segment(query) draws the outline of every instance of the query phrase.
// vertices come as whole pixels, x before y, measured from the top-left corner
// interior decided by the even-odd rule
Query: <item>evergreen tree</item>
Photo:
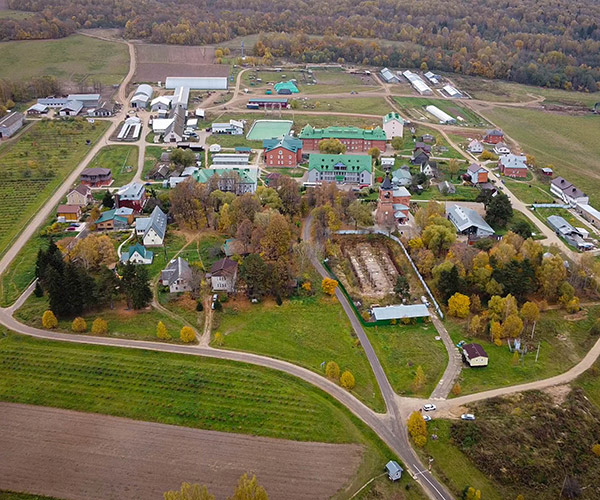
[[[246,285],[249,297],[259,299],[266,295],[268,287],[267,284],[269,279],[267,266],[261,257],[257,254],[251,254],[244,259],[240,270],[240,274]]]
[[[111,209],[115,206],[114,198],[110,191],[106,190],[102,201],[102,205],[107,208]]]
[[[133,287],[131,290],[131,302],[134,309],[141,309],[147,306],[152,299],[152,293],[149,282],[148,272],[145,266],[135,266],[135,274],[133,282]]]

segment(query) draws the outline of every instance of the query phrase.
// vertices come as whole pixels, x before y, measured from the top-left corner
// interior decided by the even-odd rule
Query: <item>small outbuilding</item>
[[[372,307],[372,313],[375,321],[380,324],[387,324],[394,320],[411,319],[422,319],[430,316],[427,306],[424,304],[420,304],[406,305],[403,304],[399,305],[393,305],[382,307]]]
[[[385,467],[385,470],[388,476],[391,481],[395,481],[400,480],[402,475],[403,469],[397,462],[392,460],[387,463]]]
[[[474,343],[469,344],[462,345],[462,354],[465,361],[469,366],[474,367],[488,366],[488,355],[480,344]]]

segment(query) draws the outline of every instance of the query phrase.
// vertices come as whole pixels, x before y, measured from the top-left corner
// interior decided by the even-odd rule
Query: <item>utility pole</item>
[[[538,360],[540,350],[541,342],[541,341],[538,342],[538,346],[535,360],[536,363]]]
[[[531,334],[531,338],[533,339],[534,335],[534,333],[536,325],[536,320],[535,322],[534,320]]]

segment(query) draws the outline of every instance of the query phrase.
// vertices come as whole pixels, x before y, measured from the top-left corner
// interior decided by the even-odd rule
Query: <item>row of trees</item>
[[[265,489],[259,484],[255,475],[250,476],[243,474],[240,478],[237,486],[233,494],[228,500],[268,500],[268,495]],[[215,500],[215,496],[209,493],[208,488],[202,485],[183,482],[179,490],[172,490],[164,493],[164,500]]]
[[[441,12],[436,0],[405,1],[400,10],[395,3],[382,0],[309,1],[300,3],[284,0],[276,3],[256,0],[241,5],[235,0],[225,0],[215,3],[208,0],[165,1],[147,0],[141,10],[134,0],[110,0],[91,4],[86,0],[8,0],[11,8],[33,11],[38,14],[30,19],[0,19],[0,39],[57,38],[80,28],[107,27],[124,27],[126,37],[161,43],[193,45],[217,44],[235,37],[262,33],[253,53],[267,63],[277,57],[289,57],[299,61],[316,63],[332,61],[396,67],[420,67],[547,86],[595,91],[600,80],[600,29],[597,21],[600,17],[600,6],[593,0],[564,4],[546,0],[519,0],[502,5],[486,0],[451,3]],[[397,43],[379,43],[372,38],[390,40]]]

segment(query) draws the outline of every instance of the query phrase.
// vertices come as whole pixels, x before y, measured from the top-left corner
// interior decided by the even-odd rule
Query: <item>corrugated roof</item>
[[[376,321],[389,320],[395,319],[427,317],[430,315],[426,305],[422,304],[414,304],[412,305],[394,305],[382,307],[376,307],[372,308],[373,315]]]
[[[469,359],[472,359],[476,357],[482,356],[487,358],[488,356],[487,354],[481,345],[476,343],[472,343],[470,344],[466,344],[462,346],[463,351],[465,351]]]
[[[372,171],[372,158],[368,155],[354,155],[342,154],[338,155],[332,154],[319,154],[315,153],[310,155],[309,160],[309,170],[316,170],[320,172],[335,172],[337,166],[339,170],[341,167],[345,167],[345,172],[351,172]]]
[[[474,226],[490,233],[494,233],[493,229],[476,211],[469,208],[457,205],[452,205],[448,208],[448,212],[451,216],[450,219],[460,232],[467,230],[469,228]]]
[[[310,127],[310,125],[306,125],[299,134],[299,139],[318,139],[337,138],[352,139],[377,140],[386,141],[386,133],[379,127],[369,130],[356,127],[351,127],[331,126],[323,129]]]

